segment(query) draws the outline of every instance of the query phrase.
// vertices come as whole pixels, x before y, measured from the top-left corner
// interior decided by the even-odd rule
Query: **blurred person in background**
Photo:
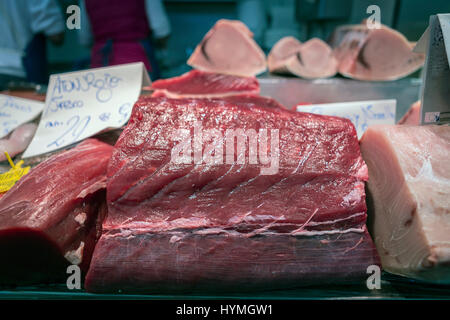
[[[171,30],[170,23],[161,0],[80,0],[81,16],[81,28],[78,36],[82,45],[92,45],[91,56],[91,67],[99,67],[140,61],[144,63],[152,80],[160,78],[160,73],[155,56],[154,43],[157,47],[165,49]]]
[[[55,0],[0,0],[0,90],[6,89],[10,81],[26,81],[41,84],[47,84],[48,78],[46,48],[46,38],[56,45],[62,45],[64,38],[65,23],[61,10]]]

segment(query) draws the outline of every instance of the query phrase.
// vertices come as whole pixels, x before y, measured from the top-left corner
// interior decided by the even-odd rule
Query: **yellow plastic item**
[[[12,188],[19,179],[28,173],[31,167],[29,166],[22,168],[23,162],[23,160],[19,161],[16,165],[14,163],[7,152],[5,150],[5,154],[8,161],[12,168],[8,171],[2,174],[0,174],[0,193],[3,193],[7,191]]]

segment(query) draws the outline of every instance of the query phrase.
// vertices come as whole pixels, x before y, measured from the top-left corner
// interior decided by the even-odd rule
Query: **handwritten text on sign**
[[[0,138],[3,138],[16,128],[22,124],[26,123],[32,120],[38,116],[42,111],[45,103],[33,100],[14,97],[0,94]]]
[[[393,100],[384,100],[364,101],[337,103],[310,105],[305,105],[297,106],[297,111],[302,112],[306,112],[318,114],[342,117],[351,120],[355,127],[359,138],[360,138],[368,127],[375,124],[395,124],[396,100],[392,99]]]
[[[56,150],[87,138],[109,128],[118,128],[124,125],[129,119],[132,107],[138,98],[143,85],[151,85],[143,63],[134,63],[111,67],[92,69],[84,71],[54,75],[50,77],[44,111],[35,136],[30,145],[23,155],[24,158]]]

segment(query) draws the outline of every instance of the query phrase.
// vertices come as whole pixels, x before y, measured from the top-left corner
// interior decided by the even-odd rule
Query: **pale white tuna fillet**
[[[379,29],[370,29],[364,24],[350,26],[348,25],[338,28],[331,37],[330,42],[335,51],[335,55],[339,62],[338,71],[344,76],[360,80],[377,81],[387,81],[400,79],[418,70],[423,66],[425,59],[425,55],[413,52],[414,44],[410,42],[400,33],[382,24]]]
[[[270,52],[268,60],[269,71],[275,73],[283,73],[292,74],[307,79],[326,78],[334,76],[337,72],[338,64],[337,60],[334,56],[332,49],[323,41],[317,38],[313,38],[303,44],[291,37],[286,37],[277,42]]]
[[[368,189],[373,201],[373,235],[384,269],[392,273],[432,282],[450,284],[450,126],[437,126],[381,125],[369,127],[361,140],[361,151],[369,170]]]
[[[280,69],[284,68],[285,60],[297,54],[300,49],[302,44],[299,40],[294,37],[290,36],[286,36],[277,41],[272,48],[268,55],[267,61],[269,72],[275,72]]]
[[[197,46],[188,60],[187,64],[198,70],[240,76],[254,76],[267,70],[265,54],[253,39],[253,34],[242,22],[230,20],[220,19],[208,32]]]
[[[27,123],[19,126],[11,133],[9,137],[0,140],[0,161],[6,160],[5,151],[7,151],[11,158],[22,152],[27,148],[31,141],[34,136],[37,129],[37,125],[33,123]]]

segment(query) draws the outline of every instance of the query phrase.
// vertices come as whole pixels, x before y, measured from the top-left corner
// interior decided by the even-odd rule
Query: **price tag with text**
[[[359,138],[360,138],[368,127],[375,124],[395,124],[396,104],[396,99],[391,99],[389,100],[359,101],[353,102],[334,103],[311,105],[301,105],[297,106],[297,111],[304,112],[341,117],[351,120],[355,127]]]
[[[120,128],[128,121],[133,106],[140,94],[142,86],[150,86],[150,79],[143,63],[135,63],[87,70],[83,71],[51,75],[49,82],[44,109],[36,134],[22,157],[26,158],[56,150],[72,144],[94,135],[107,129]]]
[[[32,120],[36,118],[42,111],[44,107],[44,103],[43,102],[27,99],[19,98],[7,95],[0,94],[0,138],[3,138],[19,126]]]

